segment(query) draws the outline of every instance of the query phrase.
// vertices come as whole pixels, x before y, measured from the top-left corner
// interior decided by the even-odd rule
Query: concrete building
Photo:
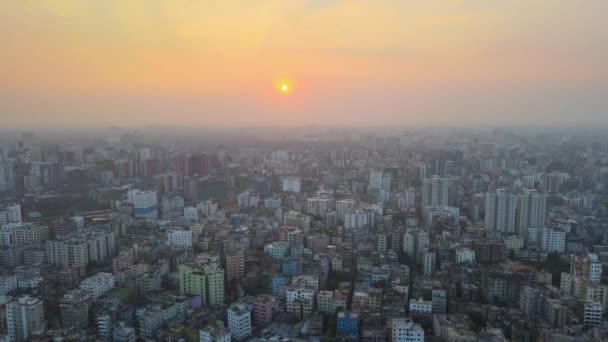
[[[546,215],[546,194],[533,190],[526,189],[522,194],[519,194],[518,198],[517,219],[516,226],[517,234],[526,241],[529,239],[528,233],[530,228],[541,229],[544,227]]]
[[[330,198],[325,198],[316,197],[312,198],[308,198],[306,202],[306,213],[313,216],[322,216],[326,213],[332,209],[332,204],[333,200]]]
[[[110,260],[114,257],[115,243],[113,233],[102,230],[80,230],[61,237],[56,240],[46,241],[46,247],[47,261],[52,264],[64,267],[79,266],[85,266],[92,262],[97,262],[102,263]]]
[[[281,186],[282,192],[287,192],[300,193],[301,191],[301,179],[300,177],[292,176],[283,176],[285,177],[281,177]]]
[[[565,253],[565,247],[566,233],[560,229],[556,228],[550,228],[544,227],[542,234],[542,246],[541,244],[543,250],[549,253],[554,252],[561,253]]]
[[[435,271],[435,260],[436,256],[434,251],[428,251],[424,253],[423,262],[423,274],[427,277],[432,277]]]
[[[271,323],[275,313],[278,312],[278,302],[273,296],[269,295],[259,295],[255,299],[253,307],[253,321],[255,325],[260,326],[265,326]]]
[[[115,282],[114,275],[110,273],[99,272],[99,273],[87,278],[81,282],[79,287],[81,290],[86,291],[91,294],[92,299],[97,299],[105,293],[109,291],[115,287]]]
[[[202,267],[192,267],[184,265],[179,265],[180,291],[182,295],[196,295],[201,296],[205,305],[217,308],[224,305],[224,270],[215,263],[211,263]]]
[[[426,208],[428,206],[434,207],[435,206],[449,206],[449,191],[451,179],[447,178],[443,178],[438,176],[433,176],[429,178],[424,178],[421,190],[422,208]]]
[[[346,311],[341,311],[337,313],[336,328],[336,334],[342,336],[348,336],[352,337],[357,338],[359,333],[359,317],[358,313]]]
[[[144,191],[135,189],[128,192],[128,202],[133,205],[133,217],[137,219],[149,219],[156,220],[158,217],[158,197],[156,191]]]
[[[507,235],[515,232],[516,215],[517,199],[517,195],[508,191],[505,189],[499,189],[494,192],[488,192],[486,195],[485,218],[485,229],[488,231],[497,231]]]
[[[421,298],[417,299],[419,300],[410,300],[409,305],[409,313],[412,314],[429,314],[433,312],[433,302],[431,301],[425,301]]]
[[[424,331],[420,325],[407,318],[399,318],[397,319],[392,319],[391,324],[391,330],[392,342],[424,342]]]
[[[166,241],[167,245],[174,247],[181,248],[188,248],[192,247],[193,234],[191,230],[177,229],[170,229],[166,231]]]
[[[228,329],[230,332],[232,338],[236,340],[242,340],[246,338],[251,335],[251,312],[247,309],[245,305],[241,304],[232,304],[227,310],[227,317]]]
[[[91,295],[88,292],[76,289],[68,291],[59,301],[59,307],[63,329],[69,329],[73,328],[82,330],[86,330],[88,328],[89,318],[89,303],[91,299]]]
[[[37,336],[42,337],[46,329],[46,323],[44,313],[43,302],[39,299],[26,296],[22,296],[6,304],[7,330],[10,341],[28,341]]]
[[[473,264],[475,261],[475,251],[469,248],[465,247],[459,247],[455,249],[455,263],[458,264]]]

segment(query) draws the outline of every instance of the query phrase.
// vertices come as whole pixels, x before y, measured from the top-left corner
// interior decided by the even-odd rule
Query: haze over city
[[[287,1],[72,1],[6,1],[0,12],[0,114],[3,128],[87,127],[164,125],[194,127],[243,126],[387,126],[442,125],[453,126],[480,125],[590,125],[607,123],[608,91],[608,30],[604,27],[608,2],[601,0],[575,1],[534,0],[492,1],[483,0],[407,1],[382,0],[370,1],[291,0]]]

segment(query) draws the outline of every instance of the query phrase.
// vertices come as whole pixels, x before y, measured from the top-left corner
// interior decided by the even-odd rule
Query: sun
[[[288,85],[284,83],[282,84],[281,85],[281,91],[283,92],[287,92],[289,89]]]

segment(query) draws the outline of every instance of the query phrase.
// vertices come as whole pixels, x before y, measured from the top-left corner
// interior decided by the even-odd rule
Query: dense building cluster
[[[565,131],[542,134],[506,130],[452,131],[297,130],[281,135],[205,137],[109,130],[83,135],[6,134],[0,140],[0,341],[96,340],[101,341],[325,341],[406,342],[430,340],[451,342],[486,341],[608,341],[608,283],[605,269],[608,264],[608,146],[603,136]]]

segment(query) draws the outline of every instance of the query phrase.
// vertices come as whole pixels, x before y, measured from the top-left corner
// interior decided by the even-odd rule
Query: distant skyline
[[[605,21],[608,5],[606,0],[568,1],[544,0],[453,0],[431,1],[413,0],[335,1],[310,0],[252,1],[162,1],[158,0],[36,1],[7,1],[0,12],[0,116],[3,128],[143,126],[286,126],[329,125],[334,126],[435,125],[446,126],[479,125],[608,124],[608,32]],[[289,84],[289,92],[280,92],[281,84]]]

